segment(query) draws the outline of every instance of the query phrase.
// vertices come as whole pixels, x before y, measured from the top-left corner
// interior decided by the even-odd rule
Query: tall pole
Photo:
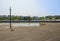
[[[10,14],[10,27],[11,31],[15,31],[12,29],[11,20],[11,9],[12,11],[11,6],[10,4],[10,10],[9,8]]]
[[[15,31],[12,29],[11,20],[11,5],[10,8],[10,27],[11,31]]]

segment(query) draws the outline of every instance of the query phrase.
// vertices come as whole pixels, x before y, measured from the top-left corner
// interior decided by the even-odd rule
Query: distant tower
[[[15,31],[12,29],[11,22],[11,9],[12,11],[11,7],[11,5],[9,10],[10,12],[10,27],[11,31]]]

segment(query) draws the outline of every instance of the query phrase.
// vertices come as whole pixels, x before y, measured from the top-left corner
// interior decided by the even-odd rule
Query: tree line
[[[34,17],[28,16],[13,16],[15,15],[11,16],[11,20],[49,20],[50,19],[51,20],[56,19],[60,19],[60,16],[56,16],[58,15],[54,16],[44,16],[46,17],[42,16],[44,17],[32,16]],[[0,15],[0,20],[10,20],[10,15],[6,16],[7,15]]]

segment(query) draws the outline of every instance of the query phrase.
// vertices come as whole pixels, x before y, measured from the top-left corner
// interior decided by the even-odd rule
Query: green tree
[[[47,19],[52,19],[54,17],[52,16],[46,16]]]
[[[43,17],[38,18],[41,20],[45,20],[47,18]]]
[[[19,20],[19,17],[17,16],[12,16],[11,19],[14,20]]]

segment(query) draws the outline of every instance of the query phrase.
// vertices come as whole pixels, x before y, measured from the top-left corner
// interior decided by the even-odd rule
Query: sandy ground
[[[37,26],[39,27],[32,26],[34,27],[13,27],[14,31],[11,32],[9,28],[5,28],[10,26],[8,25],[0,25],[0,41],[60,41],[60,23],[46,23],[42,25],[39,26],[41,27]]]

